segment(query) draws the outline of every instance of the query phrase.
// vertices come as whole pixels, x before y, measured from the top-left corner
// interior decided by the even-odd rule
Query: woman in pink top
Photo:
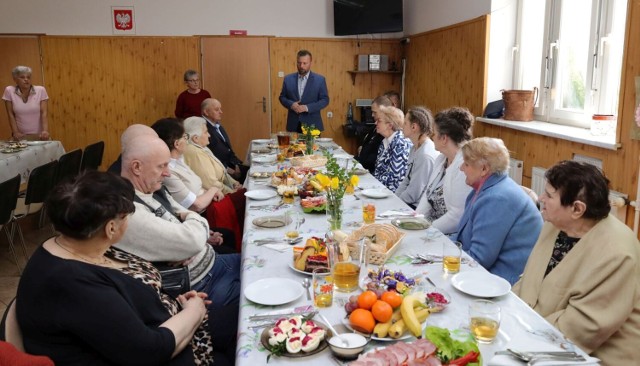
[[[184,81],[188,89],[182,92],[178,97],[176,103],[175,114],[177,118],[184,119],[194,116],[202,116],[201,107],[201,103],[206,99],[211,97],[209,92],[200,88],[200,79],[198,73],[194,70],[187,70],[184,75]]]
[[[23,139],[27,135],[34,135],[43,140],[48,140],[50,137],[48,130],[47,108],[48,94],[43,86],[34,86],[31,82],[32,69],[25,66],[17,66],[12,71],[12,76],[16,84],[15,86],[7,86],[3,95],[12,133],[13,138],[17,140]]]

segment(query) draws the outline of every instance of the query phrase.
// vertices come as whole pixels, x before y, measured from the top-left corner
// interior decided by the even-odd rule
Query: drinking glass
[[[289,148],[290,144],[290,134],[287,132],[282,132],[282,131],[277,134],[278,145],[280,149],[285,149]]]
[[[364,239],[360,241],[358,254],[356,257],[352,256],[346,259],[340,257],[339,243],[332,243],[333,249],[332,251],[331,262],[334,287],[336,291],[343,292],[352,292],[359,289],[361,281],[366,274],[366,268],[368,264],[368,247],[364,243]]]
[[[312,283],[314,300],[314,305],[318,308],[330,307],[332,305],[334,285],[332,276],[329,268],[317,268],[313,270],[313,279]]]
[[[287,240],[293,240],[299,237],[299,229],[301,222],[301,216],[299,212],[293,211],[287,211],[285,214],[285,219],[286,227],[285,236]]]
[[[283,197],[282,199],[285,204],[290,204],[294,203],[294,199],[295,193],[293,190],[285,190],[283,193]]]
[[[442,262],[443,264],[443,269],[445,273],[454,274],[460,271],[461,256],[461,252],[462,244],[458,241],[451,243],[446,240],[443,244],[443,258]]]
[[[375,223],[376,209],[376,207],[374,201],[370,200],[363,200],[362,209],[363,220],[364,224],[371,224]]]
[[[499,305],[489,300],[475,300],[469,305],[470,327],[473,337],[480,343],[491,343],[495,338],[499,329],[501,318],[501,310]]]

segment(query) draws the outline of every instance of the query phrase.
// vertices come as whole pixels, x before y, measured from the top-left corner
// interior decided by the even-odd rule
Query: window
[[[535,118],[539,120],[588,128],[593,114],[617,114],[627,5],[627,0],[519,0],[517,30],[514,63],[514,89],[532,89],[536,86],[539,90],[539,96],[535,111]]]

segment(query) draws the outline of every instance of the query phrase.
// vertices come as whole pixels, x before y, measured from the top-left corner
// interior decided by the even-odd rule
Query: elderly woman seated
[[[240,183],[230,176],[222,163],[207,146],[209,143],[210,136],[207,129],[205,119],[201,117],[190,117],[184,120],[184,127],[185,131],[188,136],[188,142],[183,154],[183,160],[202,181],[202,188],[208,190],[211,188],[217,188],[221,190],[223,194],[229,195],[236,209],[237,216],[241,218],[239,223],[242,231],[244,223],[245,206],[246,200],[244,196],[245,189]]]
[[[404,137],[402,130],[404,122],[404,115],[402,111],[395,107],[390,107],[380,106],[379,110],[376,116],[376,131],[384,138],[378,149],[378,154],[375,167],[374,176],[391,191],[395,192],[404,178],[407,168],[409,154],[412,144],[409,140]]]
[[[470,141],[461,148],[464,161],[460,169],[466,174],[466,183],[473,188],[467,198],[464,213],[460,221],[457,234],[453,239],[462,242],[462,249],[489,271],[507,280],[512,284],[516,282],[523,270],[524,266],[542,227],[542,218],[533,201],[507,174],[509,163],[509,153],[501,139],[482,137]]]
[[[211,339],[203,325],[206,313],[206,294],[191,291],[179,296],[177,300],[169,298],[161,292],[159,274],[148,261],[110,247],[120,240],[127,229],[129,216],[134,210],[134,189],[130,182],[118,176],[107,173],[90,171],[72,181],[55,187],[47,199],[48,214],[55,229],[60,234],[45,241],[32,255],[21,277],[17,292],[16,313],[22,332],[25,351],[31,354],[47,355],[58,365],[137,364],[194,365],[194,357],[204,363],[211,359]]]
[[[151,127],[157,134],[159,138],[165,142],[169,148],[171,156],[171,160],[168,165],[172,175],[164,178],[163,184],[175,200],[184,207],[194,211],[202,213],[206,211],[206,216],[212,230],[219,232],[221,227],[232,231],[237,242],[242,236],[240,229],[240,222],[244,220],[244,212],[237,213],[231,198],[222,193],[222,190],[216,187],[211,187],[205,191],[203,187],[201,178],[184,162],[183,157],[187,144],[188,137],[185,133],[183,124],[179,119],[167,118],[156,121]],[[214,245],[216,252],[228,253],[235,252],[236,248],[228,248]]]
[[[589,354],[600,359],[603,365],[622,365],[640,361],[640,271],[639,244],[635,234],[623,223],[610,215],[608,181],[600,170],[591,165],[572,161],[562,161],[545,172],[547,181],[544,192],[540,197],[545,223],[520,280],[514,287],[514,292],[538,313]]]

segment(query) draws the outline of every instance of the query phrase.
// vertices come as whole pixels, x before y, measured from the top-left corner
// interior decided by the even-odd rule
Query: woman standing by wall
[[[45,140],[49,140],[47,109],[48,94],[43,86],[36,86],[31,84],[32,68],[25,66],[16,66],[12,71],[12,77],[16,84],[15,86],[7,86],[4,91],[3,98],[9,119],[12,137],[17,140],[28,138]]]

